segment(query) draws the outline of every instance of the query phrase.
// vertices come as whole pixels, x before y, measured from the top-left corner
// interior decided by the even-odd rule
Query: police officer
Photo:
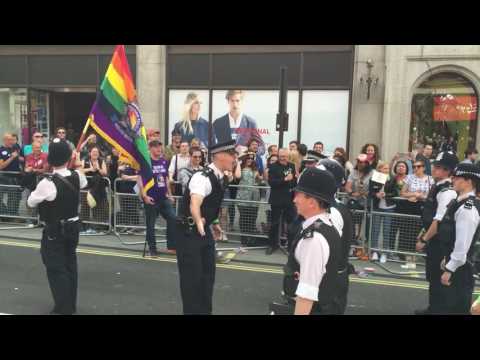
[[[39,206],[40,220],[45,223],[41,241],[41,252],[42,260],[46,268],[48,280],[54,301],[54,307],[50,314],[70,315],[76,313],[77,293],[77,263],[76,250],[79,238],[79,210],[80,189],[87,186],[87,180],[84,174],[77,170],[73,171],[67,170],[67,165],[70,160],[72,151],[68,143],[57,138],[49,145],[48,163],[53,167],[53,175],[42,179],[36,188],[30,195],[27,201],[29,207]]]
[[[432,174],[436,184],[431,188],[424,205],[422,216],[423,225],[426,233],[419,238],[416,247],[417,252],[425,249],[426,255],[426,277],[429,284],[428,308],[414,311],[416,315],[422,315],[439,313],[442,308],[441,281],[440,283],[441,271],[439,264],[442,259],[442,255],[438,233],[438,224],[443,218],[446,212],[448,204],[458,196],[453,189],[452,183],[450,177],[459,160],[452,152],[441,152],[433,163]]]
[[[330,208],[332,219],[338,218],[338,213],[341,217],[342,228],[339,233],[341,237],[341,254],[339,270],[339,283],[338,294],[333,303],[334,306],[338,307],[339,313],[344,314],[346,310],[347,304],[349,285],[349,277],[351,266],[348,261],[350,248],[353,242],[354,226],[351,212],[346,206],[337,200]],[[334,159],[324,159],[319,161],[318,166],[319,169],[325,169],[331,173],[335,179],[337,192],[341,188],[345,181],[345,170],[341,164]],[[340,223],[338,219],[336,223]]]
[[[218,219],[220,208],[223,198],[224,190],[228,184],[224,177],[224,171],[232,171],[236,159],[235,140],[211,146],[209,150],[213,157],[213,162],[200,172],[195,173],[189,181],[180,205],[180,217],[178,218],[177,259],[180,281],[180,287],[184,314],[212,314],[212,300],[215,275],[215,240],[221,238],[222,231]]]
[[[453,186],[458,195],[457,199],[452,201],[449,205],[446,213],[439,225],[439,231],[442,253],[444,257],[440,265],[442,270],[441,279],[441,291],[443,298],[443,314],[469,314],[474,287],[473,262],[472,256],[475,243],[478,238],[478,233],[480,221],[480,200],[475,196],[480,188],[480,169],[474,164],[459,164],[453,172]]]
[[[335,201],[334,197],[336,190],[335,180],[329,172],[315,168],[311,168],[304,171],[301,175],[295,191],[295,197],[294,201],[298,211],[305,219],[302,225],[302,230],[294,241],[285,267],[284,288],[285,294],[291,298],[295,298],[295,308],[294,313],[298,315],[319,314],[339,314],[339,309],[331,305],[338,294],[339,282],[339,269],[341,261],[341,241],[339,233],[333,223],[328,210]]]

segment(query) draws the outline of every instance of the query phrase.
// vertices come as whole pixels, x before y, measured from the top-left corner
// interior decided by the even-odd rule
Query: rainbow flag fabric
[[[122,159],[127,161],[135,169],[141,174],[144,195],[153,187],[154,182],[149,151],[146,136],[146,131],[142,121],[137,101],[137,97],[125,51],[124,45],[117,45],[104,79],[101,84],[99,92],[89,115],[89,123],[101,137],[117,149]]]

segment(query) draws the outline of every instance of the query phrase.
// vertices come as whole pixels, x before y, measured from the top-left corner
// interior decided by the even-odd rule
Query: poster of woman
[[[198,95],[194,92],[189,92],[185,98],[183,112],[180,120],[175,124],[174,129],[180,132],[182,136],[182,141],[186,141],[190,143],[192,139],[197,138],[200,142],[201,147],[208,147],[208,127],[209,125],[207,120],[200,116],[200,111],[202,103]]]

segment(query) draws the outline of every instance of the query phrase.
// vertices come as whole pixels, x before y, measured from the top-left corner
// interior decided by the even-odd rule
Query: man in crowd
[[[31,172],[37,174],[41,174],[46,172],[49,167],[47,159],[48,155],[44,152],[42,152],[42,144],[38,141],[34,141],[32,145],[31,144],[32,149],[32,153],[31,153],[25,157],[25,172]]]
[[[173,195],[180,196],[182,192],[181,190],[182,188],[180,184],[178,184],[178,176],[181,169],[188,167],[190,163],[189,146],[188,142],[185,141],[180,143],[180,152],[171,159],[168,171],[169,182],[171,185]]]
[[[44,153],[48,153],[48,144],[44,143],[43,142],[44,136],[42,133],[38,132],[34,132],[32,136],[32,144],[29,145],[24,145],[23,149],[22,150],[22,155],[26,157],[30,154],[32,153],[32,145],[35,142],[40,142],[41,144],[41,151]]]
[[[172,137],[171,144],[165,147],[164,154],[165,159],[170,162],[173,157],[174,156],[180,152],[180,147],[182,136],[182,134],[177,130],[173,130],[171,135]]]
[[[425,174],[429,175],[430,176],[432,175],[431,160],[433,149],[432,145],[428,144],[424,146],[420,144],[419,145],[418,152],[416,156],[415,161],[423,161],[425,165]]]
[[[318,141],[314,143],[313,149],[314,151],[320,154],[322,160],[323,159],[328,157],[323,154],[324,148],[324,144],[322,142]]]
[[[197,147],[194,148],[192,147],[189,152],[190,154],[190,163],[188,167],[184,168],[179,171],[178,180],[182,186],[182,194],[184,193],[189,180],[194,173],[203,169],[201,165],[202,160],[203,156],[201,149]]]
[[[271,187],[271,191],[269,200],[272,210],[272,224],[269,236],[269,247],[266,252],[267,255],[270,255],[279,248],[279,242],[280,228],[282,223],[292,223],[296,217],[296,213],[293,201],[293,190],[296,184],[296,176],[295,165],[288,161],[289,151],[284,148],[279,150],[279,158],[278,162],[271,165],[269,169],[269,177],[268,182]]]
[[[149,252],[148,256],[154,258],[158,256],[155,235],[155,223],[159,213],[167,221],[167,253],[175,254],[175,222],[176,216],[172,205],[174,202],[168,183],[168,177],[167,162],[162,155],[162,143],[156,140],[149,142],[149,146],[154,182],[154,186],[144,195],[143,190],[142,181],[140,177],[137,182],[144,204],[146,221],[146,241],[149,247]]]
[[[289,144],[289,151],[298,151],[299,142],[294,140],[295,141],[290,141]]]
[[[56,130],[56,137],[63,141],[67,142],[72,151],[76,148],[75,147],[73,143],[67,139],[67,132],[65,128],[63,127],[58,127]]]
[[[478,156],[478,150],[474,148],[468,148],[465,152],[465,159],[460,163],[464,163],[475,164]]]
[[[13,137],[11,133],[4,133],[4,145],[0,149],[0,171],[7,172],[21,172],[20,163],[20,155],[18,149],[14,148],[15,139]],[[9,187],[4,189],[3,193],[7,193],[7,206],[6,210],[9,215],[17,215],[20,201],[21,199],[21,191],[17,188],[11,188]],[[18,174],[10,174],[4,173],[0,175],[0,184],[7,185],[18,185],[19,179]],[[5,206],[3,203],[3,195],[0,200],[3,207]]]

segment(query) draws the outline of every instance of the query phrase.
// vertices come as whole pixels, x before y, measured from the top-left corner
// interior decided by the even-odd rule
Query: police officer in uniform
[[[338,294],[333,303],[334,306],[338,307],[340,314],[344,314],[346,310],[347,304],[349,285],[349,277],[351,266],[349,263],[349,254],[350,248],[353,242],[354,227],[352,215],[349,209],[342,203],[336,200],[329,210],[333,219],[338,218],[338,213],[341,217],[342,221],[342,228],[339,232],[341,239],[341,254],[339,270],[339,281]],[[324,159],[319,161],[318,166],[319,169],[325,169],[331,173],[334,176],[336,184],[336,190],[338,191],[345,182],[345,171],[342,165],[337,161],[333,159]]]
[[[295,191],[295,197],[294,201],[298,211],[305,219],[302,225],[302,231],[295,239],[285,267],[284,286],[284,291],[286,295],[295,300],[295,308],[294,313],[298,315],[319,314],[340,314],[340,308],[332,305],[338,295],[339,281],[339,273],[342,254],[340,234],[334,225],[328,210],[335,201],[336,186],[334,178],[329,172],[314,168],[304,170],[301,175]]]
[[[184,314],[212,314],[212,300],[215,275],[215,240],[221,239],[222,230],[218,218],[225,188],[228,184],[228,180],[224,176],[225,171],[231,171],[236,160],[235,141],[215,145],[209,148],[213,162],[203,170],[194,174],[189,181],[180,205],[180,215],[177,220],[179,231],[177,241],[177,259],[180,281],[180,287]]]
[[[459,164],[453,174],[453,186],[458,195],[457,199],[452,201],[449,205],[446,213],[439,225],[439,233],[442,252],[444,257],[440,265],[442,270],[441,281],[441,290],[443,298],[443,314],[469,314],[474,287],[473,262],[472,256],[475,243],[478,239],[478,233],[480,221],[480,200],[475,196],[480,188],[480,169],[474,164]]]
[[[440,283],[441,271],[439,265],[442,259],[442,255],[438,233],[438,224],[443,218],[447,210],[447,205],[458,196],[453,187],[450,177],[453,171],[459,162],[457,157],[451,152],[444,152],[439,154],[433,165],[432,172],[435,181],[435,185],[431,188],[425,203],[422,216],[423,225],[426,233],[419,238],[416,247],[417,251],[425,250],[426,254],[426,277],[429,284],[428,308],[414,311],[416,315],[420,315],[435,314],[440,312],[442,308],[441,281]]]
[[[46,177],[40,181],[36,189],[30,195],[27,201],[29,207],[39,206],[40,220],[45,223],[41,241],[41,252],[42,260],[46,268],[48,280],[54,301],[54,307],[50,314],[70,315],[76,313],[77,295],[77,263],[76,250],[79,238],[79,209],[80,189],[87,186],[87,180],[84,174],[77,170],[73,171],[67,170],[67,165],[71,158],[72,151],[68,143],[57,138],[49,145],[48,163],[53,167],[53,175]]]

